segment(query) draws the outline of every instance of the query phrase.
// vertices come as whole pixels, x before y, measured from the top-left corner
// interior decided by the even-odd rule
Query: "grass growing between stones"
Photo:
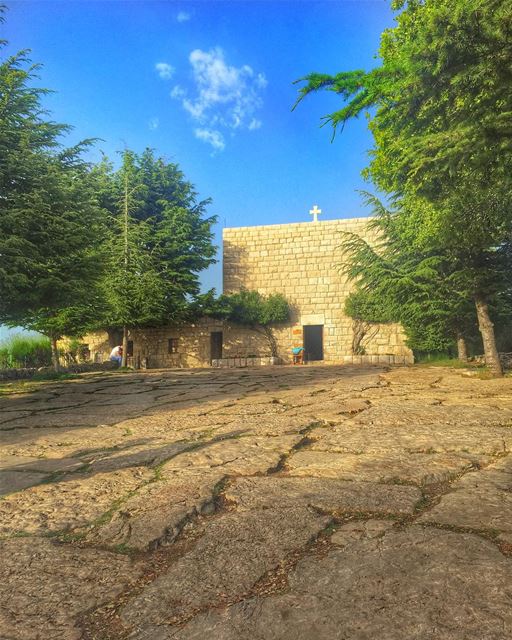
[[[9,381],[3,381],[0,385],[0,396],[6,396],[14,394],[26,394],[35,392],[45,388],[53,383],[58,382],[63,382],[80,379],[84,379],[84,374],[48,371],[35,374],[29,379]]]
[[[426,354],[428,355],[419,356],[416,361],[414,366],[423,367],[447,367],[464,369],[462,368],[476,368],[474,369],[485,367],[482,364],[469,361],[463,361],[456,358],[452,358],[442,354]]]
[[[121,620],[120,612],[132,598],[137,597],[144,589],[148,585],[165,572],[180,558],[190,552],[202,534],[201,527],[190,528],[188,520],[182,527],[180,532],[171,546],[157,547],[144,552],[136,550],[134,551],[125,545],[117,545],[108,551],[115,551],[120,547],[118,553],[132,557],[136,561],[144,563],[144,571],[140,578],[126,587],[124,591],[111,601],[79,616],[77,623],[82,633],[81,640],[126,640],[133,634],[133,629],[126,627]],[[202,517],[198,516],[200,522]]]
[[[35,381],[33,379],[29,380],[24,380],[9,382],[5,382],[0,385],[0,396],[5,395],[31,393],[40,389],[44,386],[43,381]]]
[[[305,448],[316,441],[314,438],[310,438],[308,435],[313,429],[327,426],[324,422],[318,421],[314,421],[302,429],[297,432],[303,436],[290,450],[282,454],[277,464],[273,467],[267,470],[266,475],[272,475],[287,470],[287,460],[296,452],[303,448]]]
[[[432,522],[425,522],[418,525],[426,529],[431,528],[446,531],[454,533],[475,535],[491,542],[496,545],[501,552],[508,557],[512,557],[512,544],[499,539],[501,531],[493,528],[477,528],[465,527],[451,524]]]
[[[34,536],[35,535],[29,532],[23,530],[19,530],[12,533],[12,534],[0,536],[0,540],[6,540],[14,538],[25,538]]]

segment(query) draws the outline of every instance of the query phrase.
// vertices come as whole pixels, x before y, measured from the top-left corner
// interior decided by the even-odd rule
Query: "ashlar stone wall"
[[[343,259],[340,246],[347,233],[354,233],[373,243],[377,240],[375,232],[369,229],[367,217],[337,220],[251,227],[227,228],[223,230],[223,287],[225,293],[237,292],[242,288],[259,290],[262,294],[281,293],[289,300],[293,310],[291,323],[277,328],[275,332],[281,357],[289,362],[292,346],[301,346],[303,327],[307,325],[323,325],[324,360],[328,362],[385,362],[408,363],[413,361],[413,354],[405,344],[403,331],[399,324],[384,324],[375,326],[363,343],[366,356],[353,356],[352,349],[353,332],[352,320],[343,313],[345,301],[353,286],[339,269]]]
[[[211,347],[211,332],[222,332],[222,358],[247,358],[254,355],[260,358],[268,358],[271,354],[270,347],[266,338],[261,332],[210,318],[204,318],[196,322],[181,326],[165,326],[154,328],[130,330],[128,338],[133,342],[133,357],[129,359],[128,365],[155,368],[181,368],[210,366],[212,358]],[[111,350],[115,345],[106,332],[101,331],[86,335],[82,341],[88,345],[92,360],[99,363],[108,360]],[[169,342],[172,338],[175,352],[171,354]]]

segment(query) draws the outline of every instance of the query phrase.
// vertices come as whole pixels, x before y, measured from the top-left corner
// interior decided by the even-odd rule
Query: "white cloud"
[[[260,88],[264,88],[267,86],[268,82],[264,74],[260,73],[256,76],[256,81],[255,79],[256,85]]]
[[[172,88],[170,95],[173,98],[178,98],[176,99],[182,98],[186,95],[186,91],[179,85],[177,85]]]
[[[161,78],[166,80],[171,78],[174,74],[175,70],[173,66],[167,63],[163,62],[155,63],[155,69],[160,77]]]
[[[220,150],[225,146],[221,130],[256,130],[262,123],[253,116],[263,105],[261,93],[268,83],[263,73],[255,73],[249,65],[238,67],[227,64],[223,50],[218,47],[209,51],[193,50],[189,57],[194,82],[193,95],[189,95],[181,86],[176,85],[171,92],[172,97],[179,100],[186,111],[201,127],[195,130],[195,136]]]
[[[154,130],[158,129],[159,125],[159,118],[155,117],[154,117],[150,119],[148,123],[148,126],[150,130]]]
[[[180,23],[186,22],[190,20],[191,18],[191,14],[185,11],[179,11],[176,17],[176,20]]]
[[[220,131],[208,129],[203,128],[203,129],[196,128],[194,131],[196,138],[211,145],[215,150],[220,151],[224,150],[225,146],[224,139]]]
[[[262,126],[262,122],[261,121],[254,118],[253,118],[250,123],[248,127],[249,130],[254,130],[258,129]]]

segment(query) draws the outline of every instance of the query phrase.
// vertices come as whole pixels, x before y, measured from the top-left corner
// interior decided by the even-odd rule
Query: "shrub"
[[[42,336],[17,334],[4,339],[0,344],[0,368],[26,368],[47,366],[51,366],[51,347],[49,339]]]

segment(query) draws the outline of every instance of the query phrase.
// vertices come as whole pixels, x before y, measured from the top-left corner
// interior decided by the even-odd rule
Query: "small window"
[[[169,338],[168,341],[168,352],[169,354],[173,354],[178,353],[178,338]]]
[[[127,345],[127,357],[133,357],[133,340],[128,340]]]

